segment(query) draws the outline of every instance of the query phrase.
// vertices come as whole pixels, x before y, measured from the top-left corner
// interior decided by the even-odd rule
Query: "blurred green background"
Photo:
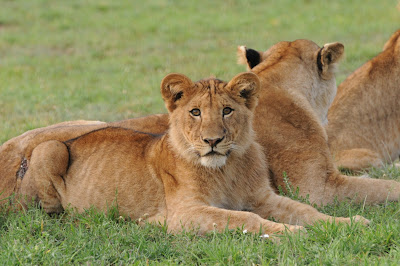
[[[363,63],[380,52],[385,42],[393,32],[399,28],[400,14],[398,1],[393,0],[317,1],[310,0],[298,1],[255,1],[232,0],[220,1],[208,0],[196,1],[192,0],[180,1],[157,0],[147,1],[77,0],[61,1],[39,0],[0,0],[0,143],[27,130],[67,120],[85,119],[111,121],[166,111],[158,91],[161,78],[171,72],[181,72],[196,80],[213,75],[226,81],[245,68],[236,64],[236,46],[244,44],[254,49],[265,50],[276,42],[302,38],[311,39],[321,46],[325,43],[339,41],[345,45],[346,55],[340,66],[337,77],[339,82]]]

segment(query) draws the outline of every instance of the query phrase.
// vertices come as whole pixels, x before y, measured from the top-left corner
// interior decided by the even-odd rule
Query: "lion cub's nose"
[[[203,139],[203,141],[210,145],[212,148],[216,147],[217,144],[221,142],[224,138],[224,137],[220,138],[209,138]]]

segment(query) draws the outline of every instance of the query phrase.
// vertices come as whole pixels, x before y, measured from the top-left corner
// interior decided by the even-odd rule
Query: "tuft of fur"
[[[246,56],[246,46],[242,45],[243,46],[238,46],[237,49],[237,59],[238,57],[237,63],[242,65],[246,65],[248,64]]]

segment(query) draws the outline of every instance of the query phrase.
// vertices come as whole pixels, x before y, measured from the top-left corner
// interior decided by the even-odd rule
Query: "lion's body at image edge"
[[[400,30],[397,30],[386,43],[382,52],[359,68],[339,85],[337,95],[328,114],[329,123],[326,128],[329,138],[329,145],[337,165],[344,168],[356,171],[362,170],[372,166],[380,167],[386,163],[391,163],[398,159],[400,154]]]

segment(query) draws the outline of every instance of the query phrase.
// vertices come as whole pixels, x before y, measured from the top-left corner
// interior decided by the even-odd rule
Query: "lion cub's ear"
[[[161,93],[167,109],[170,113],[176,108],[176,104],[179,99],[185,94],[185,91],[194,87],[194,83],[186,75],[176,73],[172,73],[163,78],[161,85]]]
[[[258,102],[258,95],[260,87],[260,81],[257,75],[251,72],[245,72],[237,75],[230,81],[227,85],[228,90],[233,93],[233,97],[239,102],[244,103],[249,109],[253,110],[256,106]]]
[[[248,70],[252,69],[253,68],[261,62],[262,57],[262,53],[250,48],[248,48],[245,46],[238,46],[237,51],[238,60],[238,64],[241,64],[246,65]]]
[[[330,79],[334,72],[336,64],[342,57],[344,53],[344,45],[340,43],[336,42],[337,43],[330,43],[326,44],[318,51],[317,58],[317,65],[320,72],[322,78],[326,79]]]

